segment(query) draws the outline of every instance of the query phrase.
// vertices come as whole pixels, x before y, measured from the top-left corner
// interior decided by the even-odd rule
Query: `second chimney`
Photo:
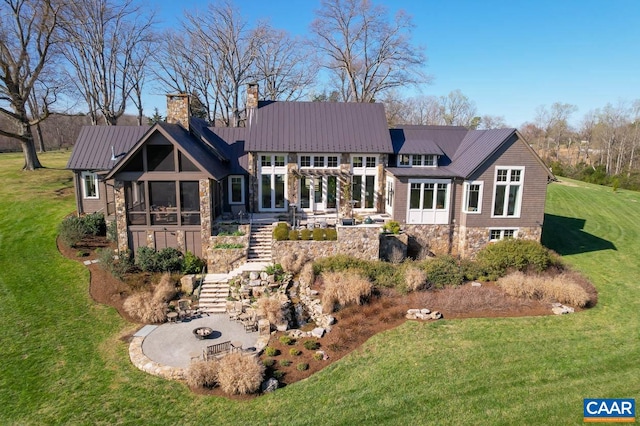
[[[246,90],[247,96],[246,105],[247,109],[252,108],[257,108],[258,106],[258,90],[259,88],[257,83],[249,83]]]
[[[190,106],[190,97],[188,94],[181,93],[177,94],[167,94],[167,111],[166,122],[172,124],[178,124],[188,130],[189,128]]]

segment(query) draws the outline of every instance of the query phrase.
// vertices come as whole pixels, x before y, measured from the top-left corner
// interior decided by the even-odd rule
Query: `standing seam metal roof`
[[[71,156],[67,164],[67,169],[78,170],[110,170],[121,156],[126,154],[150,128],[150,126],[83,126],[77,139]],[[111,160],[114,153],[116,160]]]
[[[383,104],[312,102],[271,102],[258,108],[253,114],[246,143],[246,151],[283,152],[347,152],[370,153],[392,153],[392,147],[388,131]]]

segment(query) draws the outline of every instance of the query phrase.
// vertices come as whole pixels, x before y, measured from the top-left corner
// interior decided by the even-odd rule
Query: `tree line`
[[[424,72],[427,59],[424,48],[412,42],[413,20],[402,11],[392,16],[386,9],[367,0],[322,0],[306,37],[295,37],[265,21],[248,23],[232,0],[212,1],[202,10],[186,11],[175,29],[160,29],[154,11],[135,0],[85,0],[76,3],[59,0],[0,0],[0,149],[20,147],[25,157],[24,168],[30,170],[41,167],[36,151],[69,146],[74,141],[81,125],[145,124],[163,119],[157,111],[147,119],[142,102],[143,93],[154,91],[158,93],[178,92],[191,94],[193,114],[219,126],[244,126],[246,84],[258,82],[262,99],[385,103],[389,125],[410,124],[456,125],[480,129],[507,127],[504,117],[480,114],[474,102],[457,89],[444,96],[403,96],[399,90],[428,83],[432,77]],[[538,108],[535,119],[521,126],[522,134],[557,173],[576,176],[581,174],[623,176],[630,180],[637,169],[639,100],[632,104],[609,105],[586,114],[578,126],[570,126],[577,107],[559,102]],[[125,114],[128,109],[137,111],[135,118]]]

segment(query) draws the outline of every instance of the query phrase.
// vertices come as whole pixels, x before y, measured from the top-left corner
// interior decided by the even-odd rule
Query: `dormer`
[[[439,155],[435,154],[398,154],[396,167],[437,167],[438,163]]]

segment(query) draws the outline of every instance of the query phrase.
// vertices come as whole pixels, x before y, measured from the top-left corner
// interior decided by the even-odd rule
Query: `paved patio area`
[[[154,328],[147,326],[140,330],[136,335],[144,338],[142,345],[142,352],[152,361],[164,366],[182,368],[187,368],[191,361],[191,357],[202,353],[207,346],[228,341],[235,342],[241,342],[244,350],[255,348],[259,337],[259,332],[246,333],[241,323],[230,320],[227,314],[216,314],[177,323],[166,323]],[[199,340],[193,335],[192,330],[198,327],[210,327],[215,331],[208,339]]]

